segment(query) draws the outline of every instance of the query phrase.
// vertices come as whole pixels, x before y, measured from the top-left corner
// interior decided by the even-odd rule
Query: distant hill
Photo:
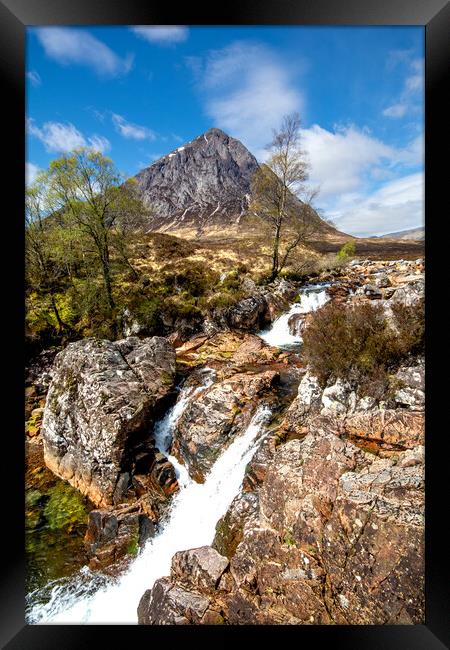
[[[379,238],[387,239],[408,240],[413,240],[420,241],[425,239],[425,230],[422,226],[418,228],[410,229],[387,234],[379,236]]]

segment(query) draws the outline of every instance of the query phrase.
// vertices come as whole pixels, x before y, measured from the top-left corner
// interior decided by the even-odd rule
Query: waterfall
[[[172,556],[178,551],[210,544],[213,540],[217,521],[225,513],[239,489],[245,473],[246,466],[256,451],[271,413],[267,406],[259,406],[244,433],[236,437],[215,463],[207,475],[203,484],[198,484],[189,477],[186,469],[170,456],[180,478],[180,490],[173,499],[169,512],[158,533],[149,540],[125,573],[117,579],[106,578],[103,574],[94,572],[85,567],[75,576],[48,585],[49,601],[40,605],[31,593],[31,600],[37,603],[28,610],[28,623],[99,623],[120,624],[137,623],[137,609],[141,596],[160,577],[169,575]],[[165,453],[170,445],[173,428],[189,400],[211,384],[211,376],[207,375],[201,387],[183,389],[176,404],[158,424],[155,428],[155,441]]]
[[[293,304],[290,309],[275,320],[268,329],[262,331],[258,334],[268,345],[278,347],[288,347],[299,345],[302,340],[301,336],[294,335],[290,334],[288,322],[291,316],[295,314],[306,314],[316,310],[323,306],[330,299],[325,289],[329,284],[319,284],[315,285],[307,285],[301,289],[299,294],[300,302]]]

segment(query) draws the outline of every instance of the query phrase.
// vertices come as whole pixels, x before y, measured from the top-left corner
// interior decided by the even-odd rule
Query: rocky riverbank
[[[148,538],[158,533],[159,521],[169,515],[171,497],[180,489],[177,463],[184,465],[191,478],[201,483],[223,451],[246,430],[260,405],[269,406],[272,414],[269,430],[247,468],[241,490],[218,525],[212,546],[188,550],[181,548],[174,557],[170,576],[161,578],[143,595],[139,608],[139,621],[144,624],[279,623],[419,623],[423,621],[423,526],[424,358],[409,359],[396,372],[394,389],[372,401],[344,380],[322,387],[303,362],[299,345],[284,349],[267,345],[255,332],[269,325],[297,299],[299,284],[283,281],[263,290],[255,286],[252,295],[203,323],[201,331],[187,341],[176,329],[169,337],[129,338],[115,342],[87,339],[70,344],[33,379],[28,389],[28,434],[31,444],[44,446],[46,466],[89,498],[97,508],[90,512],[85,545],[92,569],[104,569],[134,555]],[[377,301],[389,318],[394,303],[414,304],[424,296],[424,261],[366,261],[319,275],[309,282],[325,283],[329,300],[346,305]],[[179,396],[180,382],[183,387],[183,409],[174,423],[170,452],[155,447],[155,424]],[[312,316],[299,313],[289,320],[290,335],[299,336]],[[210,382],[204,384],[204,368],[209,368]]]

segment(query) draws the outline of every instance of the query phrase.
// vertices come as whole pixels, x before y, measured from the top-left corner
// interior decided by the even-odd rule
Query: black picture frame
[[[445,366],[435,341],[446,340],[445,321],[432,301],[434,278],[445,277],[443,267],[445,253],[437,253],[445,207],[448,203],[448,166],[441,157],[448,118],[444,92],[449,56],[450,7],[445,0],[294,0],[242,0],[211,9],[189,3],[176,12],[146,0],[0,0],[0,62],[3,92],[4,135],[7,140],[3,152],[7,165],[3,195],[11,201],[9,209],[4,208],[2,261],[6,261],[5,251],[11,254],[3,271],[4,327],[3,345],[11,355],[11,362],[4,365],[7,387],[3,405],[11,423],[3,429],[3,514],[2,538],[6,542],[2,556],[0,590],[0,642],[8,650],[35,648],[40,650],[88,648],[111,642],[127,646],[131,641],[175,643],[205,645],[213,643],[215,647],[271,641],[277,644],[329,644],[333,648],[364,650],[380,649],[437,650],[450,645],[447,535],[445,531],[447,474],[443,443],[449,427],[439,423],[439,413],[445,409],[445,399],[436,379],[440,365]],[[425,25],[426,59],[426,195],[425,199],[427,276],[426,281],[427,310],[426,429],[427,440],[426,469],[426,621],[424,625],[406,626],[371,626],[231,627],[151,628],[136,626],[110,626],[26,625],[24,617],[25,598],[23,524],[24,513],[23,382],[22,360],[24,311],[23,290],[23,234],[25,142],[24,115],[25,27],[36,25],[90,25],[175,24],[198,25],[222,24],[383,25]]]

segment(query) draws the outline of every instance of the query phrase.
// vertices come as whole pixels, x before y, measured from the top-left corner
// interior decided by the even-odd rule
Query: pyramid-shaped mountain
[[[141,198],[150,211],[149,229],[164,231],[178,230],[184,228],[195,228],[198,233],[203,233],[210,227],[218,226],[223,227],[240,224],[250,204],[252,178],[259,165],[252,153],[238,140],[229,136],[218,128],[211,128],[203,134],[157,160],[149,167],[144,169],[135,176]],[[289,201],[292,210],[301,205],[300,201],[291,194]],[[337,231],[324,222],[324,231]],[[320,219],[316,213],[315,218]]]
[[[252,177],[258,166],[257,160],[240,141],[229,136],[219,129],[213,128],[159,159],[136,175],[140,192],[145,205],[151,210],[152,215],[151,224],[153,229],[171,230],[187,226],[194,226],[202,229],[210,225],[225,224],[237,221],[248,209]]]

